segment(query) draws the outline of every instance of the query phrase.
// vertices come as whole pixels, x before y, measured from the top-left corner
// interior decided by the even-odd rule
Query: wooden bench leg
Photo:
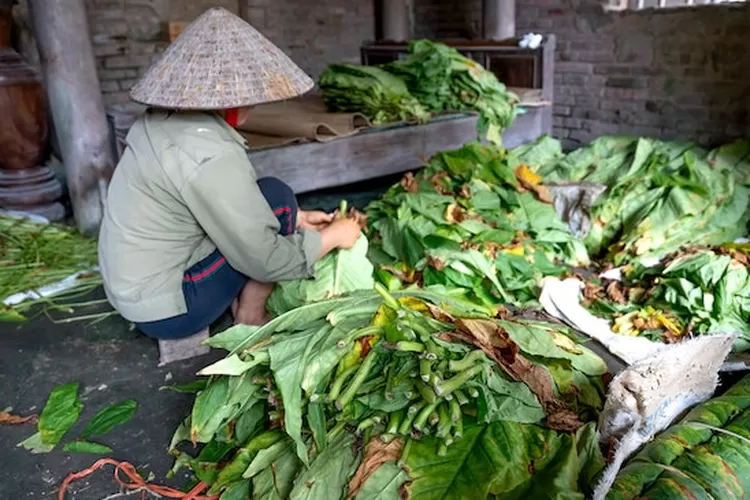
[[[174,362],[192,358],[206,354],[210,351],[210,347],[202,345],[203,341],[209,338],[209,327],[193,335],[182,339],[170,340],[158,340],[160,359],[159,366],[163,366]]]

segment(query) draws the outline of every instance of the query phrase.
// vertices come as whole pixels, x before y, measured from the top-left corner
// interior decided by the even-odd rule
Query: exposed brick
[[[106,69],[129,68],[133,68],[146,67],[150,65],[152,61],[152,57],[147,55],[135,55],[133,56],[119,56],[107,57],[104,61],[104,65]]]
[[[606,86],[609,87],[631,89],[643,89],[647,87],[647,82],[645,79],[639,78],[613,77],[609,77],[606,82]]]
[[[125,69],[109,70],[103,69],[98,72],[100,80],[118,80],[130,78],[135,78],[138,74],[137,70],[131,69]]]
[[[560,62],[556,64],[556,71],[560,73],[570,73],[593,74],[594,65],[592,63],[582,62]]]
[[[116,81],[106,80],[106,81],[100,81],[101,91],[105,93],[114,92],[118,92],[120,89],[120,84]]]

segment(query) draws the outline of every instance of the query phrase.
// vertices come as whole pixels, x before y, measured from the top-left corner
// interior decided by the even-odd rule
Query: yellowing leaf
[[[526,253],[525,252],[524,248],[521,246],[517,246],[515,247],[507,248],[502,250],[503,252],[504,253],[512,255],[522,256]]]
[[[516,168],[514,172],[518,181],[525,187],[530,186],[535,186],[541,184],[542,177],[529,169],[527,165],[522,164]]]
[[[425,302],[421,300],[414,297],[403,297],[398,300],[402,305],[409,309],[425,314],[429,313],[429,308]]]

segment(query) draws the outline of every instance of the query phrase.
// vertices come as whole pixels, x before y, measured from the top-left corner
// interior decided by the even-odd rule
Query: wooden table
[[[428,158],[440,151],[455,149],[477,138],[476,126],[478,118],[472,115],[458,114],[439,117],[424,125],[407,125],[369,129],[358,134],[324,143],[312,142],[251,151],[248,155],[260,176],[275,176],[287,183],[299,194],[344,185],[417,169],[422,165],[422,158]],[[542,135],[551,133],[552,119],[552,106],[528,107],[526,113],[517,117],[512,127],[503,134],[503,145],[509,149],[535,140]]]

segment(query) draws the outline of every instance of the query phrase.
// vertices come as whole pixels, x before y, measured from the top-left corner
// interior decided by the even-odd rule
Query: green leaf
[[[290,450],[294,450],[294,442],[288,439],[283,439],[259,451],[255,456],[241,477],[248,479],[257,475],[264,470],[270,467],[276,461]]]
[[[375,471],[365,482],[356,496],[354,500],[389,500],[396,499],[400,497],[399,493],[402,485],[409,480],[409,475],[394,462],[386,462]]]
[[[252,481],[248,480],[241,480],[230,485],[222,494],[219,498],[219,500],[248,500],[251,496]]]
[[[256,332],[261,327],[250,325],[239,324],[231,327],[210,337],[202,343],[213,348],[224,349],[228,351],[232,351],[252,334]]]
[[[197,395],[192,411],[190,437],[193,442],[207,442],[211,440],[215,429],[205,430],[211,420],[216,414],[218,409],[222,408],[227,399],[229,388],[229,381],[228,377],[220,377],[209,384],[206,389],[202,391]],[[214,428],[218,428],[217,424]]]
[[[358,458],[354,451],[355,437],[349,433],[345,433],[330,444],[311,464],[309,468],[305,470],[295,479],[294,487],[289,496],[289,500],[332,500],[341,498],[346,488],[347,481],[357,465]]]
[[[439,457],[436,453],[438,444],[435,438],[424,438],[413,443],[406,460],[412,482],[407,488],[413,500],[487,498],[491,494],[499,498],[511,500],[525,498],[584,498],[577,491],[579,465],[574,440],[568,435],[532,425],[501,421],[483,425],[466,426],[463,439],[455,442],[449,447],[445,456]],[[534,494],[526,495],[527,490]]]
[[[111,448],[107,446],[96,443],[83,440],[78,440],[70,442],[64,444],[63,451],[67,453],[80,453],[103,454],[107,454],[112,452]]]
[[[230,354],[230,355],[203,369],[198,372],[198,375],[204,376],[217,375],[237,376],[241,375],[252,368],[268,361],[254,358],[248,361],[244,361],[236,354]]]
[[[208,378],[201,378],[188,383],[169,386],[163,386],[158,389],[161,390],[169,390],[174,392],[183,393],[197,393],[205,389],[208,383]]]
[[[51,452],[55,447],[54,445],[49,445],[42,442],[41,433],[37,432],[28,438],[18,444],[17,446],[22,447],[34,454],[45,453]]]
[[[478,418],[486,423],[502,420],[513,421],[523,423],[534,423],[539,422],[545,418],[545,412],[538,400],[526,384],[507,380],[493,370],[487,377],[486,384],[471,384],[478,389],[483,396],[480,401],[480,405]]]
[[[352,291],[370,289],[374,286],[373,273],[373,264],[367,259],[368,243],[366,238],[362,235],[351,249],[337,250],[328,254],[315,264],[315,280],[296,280],[277,283],[267,303],[269,310],[280,315],[301,305],[339,296]]]
[[[79,383],[70,383],[53,389],[43,410],[40,416],[38,426],[42,443],[47,445],[56,446],[65,434],[77,421],[82,408],[78,395]]]
[[[88,438],[105,434],[109,432],[115,427],[130,420],[136,411],[137,405],[136,401],[132,400],[127,400],[104,409],[98,412],[88,425],[83,432],[83,437]]]
[[[284,450],[272,463],[272,465],[264,469],[257,475],[253,479],[253,500],[287,500],[293,487],[295,478],[303,467],[302,463],[297,456],[293,446],[288,446]]]
[[[299,333],[279,340],[269,347],[271,366],[277,386],[284,402],[284,428],[289,435],[296,443],[298,456],[306,465],[308,462],[307,449],[302,437],[302,379],[305,373],[300,367],[306,366],[313,357],[316,345],[329,334],[334,328],[327,324],[320,329]]]

